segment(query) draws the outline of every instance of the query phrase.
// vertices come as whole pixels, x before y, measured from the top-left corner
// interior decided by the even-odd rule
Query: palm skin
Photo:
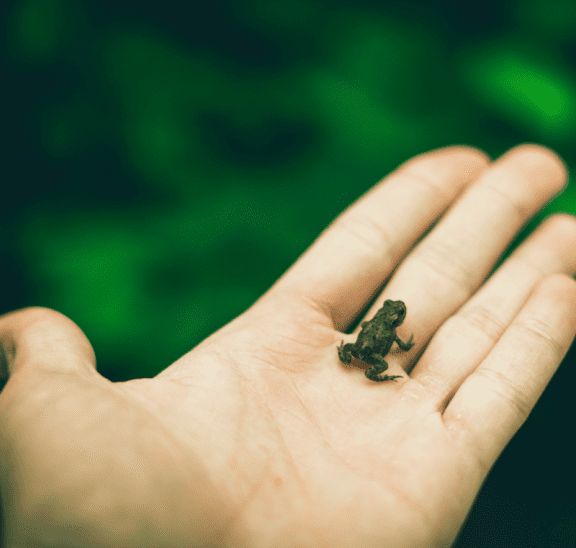
[[[446,546],[457,531],[485,474],[468,449],[446,431],[439,414],[423,397],[420,413],[413,413],[417,389],[403,395],[370,382],[355,368],[336,367],[335,345],[340,334],[298,299],[283,305],[298,317],[308,314],[316,329],[302,322],[287,325],[283,319],[259,327],[252,322],[248,311],[155,378],[113,383],[92,374],[82,379],[88,356],[70,356],[70,374],[43,371],[36,382],[26,379],[24,371],[37,365],[24,363],[10,381],[25,383],[11,399],[17,387],[8,385],[1,412],[12,417],[1,434],[27,433],[15,440],[10,452],[22,470],[3,469],[9,488],[2,492],[9,524],[32,520],[41,541],[59,537],[66,523],[71,546],[118,546],[118,534],[129,531],[127,546],[391,546]],[[46,324],[55,335],[54,321],[73,349],[87,349],[89,343],[70,321],[47,309],[27,309],[17,312],[39,329]],[[40,485],[26,485],[25,470],[51,480]],[[235,355],[220,356],[217,348],[236,348]],[[19,539],[27,534],[18,530],[10,532]],[[463,478],[470,487],[462,493]]]
[[[480,286],[516,231],[566,183],[566,171],[558,157],[543,147],[523,144],[492,163],[477,149],[450,147],[413,158],[350,207],[256,304],[153,378],[113,383],[96,373],[94,351],[78,325],[60,313],[44,308],[23,309],[0,316],[0,375],[9,379],[0,396],[0,483],[5,524],[3,544],[7,548],[41,547],[122,548],[224,547],[245,548],[449,547],[454,541],[491,466],[532,409],[576,335],[576,220],[567,214],[550,217]],[[413,351],[387,354],[391,372],[405,372],[397,383],[374,383],[355,366],[341,363],[336,349],[343,336],[350,344],[359,334],[341,334],[395,271],[366,317],[371,318],[385,298],[403,299],[410,313],[398,336],[414,333]],[[419,237],[452,205],[440,222],[416,245]],[[509,212],[515,202],[523,217]]]

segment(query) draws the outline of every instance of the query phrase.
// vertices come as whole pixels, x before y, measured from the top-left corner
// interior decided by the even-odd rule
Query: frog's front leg
[[[379,382],[382,381],[393,380],[396,382],[395,378],[401,378],[403,377],[398,375],[394,376],[387,375],[379,376],[380,373],[382,373],[388,369],[388,365],[382,356],[378,355],[372,355],[369,359],[370,364],[367,360],[363,360],[367,363],[373,367],[365,371],[365,375],[368,379]]]
[[[400,349],[404,351],[408,351],[409,350],[413,347],[415,343],[411,342],[413,341],[413,334],[412,334],[408,342],[404,343],[398,336],[396,336],[395,341]]]
[[[343,363],[350,363],[352,358],[351,353],[355,348],[355,344],[351,343],[344,345],[344,341],[342,341],[340,347],[337,347],[339,358]]]

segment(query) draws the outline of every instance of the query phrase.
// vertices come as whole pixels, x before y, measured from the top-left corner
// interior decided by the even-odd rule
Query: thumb
[[[31,375],[54,372],[63,373],[91,374],[95,372],[96,359],[92,346],[83,332],[74,322],[59,312],[43,307],[30,307],[3,314],[0,318],[0,379],[9,379],[22,375]]]

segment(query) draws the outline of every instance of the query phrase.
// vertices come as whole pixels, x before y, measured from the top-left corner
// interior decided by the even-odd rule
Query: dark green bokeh
[[[556,150],[571,167],[576,159],[576,10],[573,2],[542,0],[485,3],[475,9],[451,2],[372,2],[366,1],[208,2],[191,10],[188,3],[162,2],[151,5],[128,1],[22,0],[4,6],[6,70],[6,179],[3,186],[2,249],[4,260],[0,313],[30,305],[48,306],[66,314],[82,328],[95,348],[100,373],[113,380],[154,375],[251,305],[269,287],[340,211],[396,166],[413,155],[450,144],[478,145],[494,158],[519,142],[539,142]],[[485,499],[510,449],[493,471],[458,546],[508,546],[544,546],[526,539],[554,539],[553,546],[575,546],[576,517],[568,498],[558,497],[531,511],[523,511],[524,490],[537,491],[533,470],[526,485],[506,485],[500,495]],[[551,434],[542,415],[555,422],[575,413],[561,414],[576,373],[562,367],[530,419],[532,431],[525,427],[514,441],[521,455]],[[576,191],[569,186],[527,229],[554,211],[576,212]],[[488,522],[477,519],[483,504],[501,498]],[[570,426],[563,424],[549,440],[561,454],[563,434]],[[555,458],[556,469],[571,474],[562,481],[575,488],[575,473]],[[519,493],[523,494],[512,511],[504,507]]]

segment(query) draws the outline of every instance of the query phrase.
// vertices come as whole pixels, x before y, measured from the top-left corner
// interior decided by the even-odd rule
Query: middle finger
[[[512,239],[528,220],[566,185],[567,171],[561,159],[548,148],[528,144],[515,147],[495,161],[460,198],[433,229],[412,251],[402,263],[384,291],[385,298],[400,299],[406,303],[408,314],[400,332],[408,334],[417,330],[416,345],[421,348],[436,330],[478,287]],[[371,318],[380,306],[382,298],[378,300],[366,317]]]

